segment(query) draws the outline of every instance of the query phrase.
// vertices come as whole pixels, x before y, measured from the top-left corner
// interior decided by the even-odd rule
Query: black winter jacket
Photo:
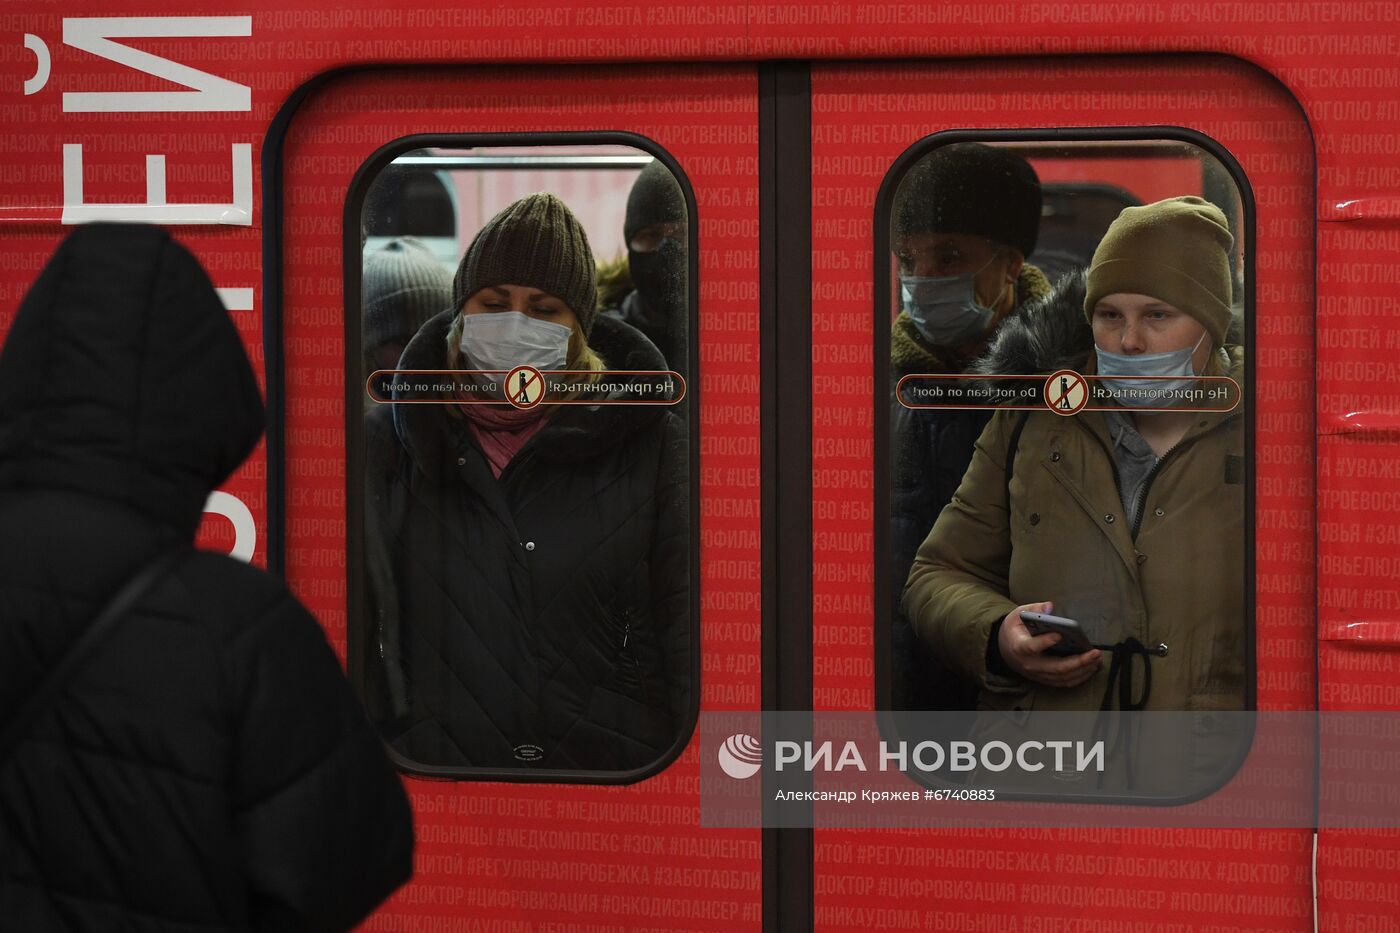
[[[96,225],[77,229],[61,247],[24,299],[0,359],[0,721],[8,721],[109,597],[156,554],[175,548],[183,553],[173,571],[130,611],[37,720],[0,772],[0,928],[17,931],[156,931],[336,930],[351,927],[409,875],[413,840],[404,792],[318,625],[276,579],[229,557],[195,551],[191,543],[207,497],[251,451],[262,431],[262,405],[242,343],[201,267],[157,227]]]
[[[608,309],[603,313],[623,321],[639,331],[657,347],[665,361],[663,367],[688,378],[687,340],[687,323],[684,314],[658,315],[651,311],[641,293],[633,289],[622,301],[619,307]]]
[[[676,742],[690,710],[693,685],[687,535],[687,442],[679,418],[660,406],[560,406],[496,478],[466,424],[444,404],[402,404],[380,408],[368,418],[369,487],[366,517],[369,617],[362,649],[377,674],[380,725],[402,755],[423,766],[632,771],[656,761]],[[666,369],[654,347],[629,325],[599,314],[589,342],[611,370]],[[400,369],[442,369],[452,311],[431,319],[406,347]]]
[[[891,584],[893,621],[892,706],[896,709],[968,709],[975,700],[975,687],[945,669],[915,634],[898,609],[914,556],[961,482],[973,455],[974,445],[991,418],[992,410],[909,409],[892,394],[900,379],[910,374],[959,373],[968,365],[949,350],[929,344],[918,331],[907,313],[900,313],[892,331],[891,363],[892,541]],[[1017,280],[1017,311],[1049,294],[1050,285],[1039,269],[1026,263]]]

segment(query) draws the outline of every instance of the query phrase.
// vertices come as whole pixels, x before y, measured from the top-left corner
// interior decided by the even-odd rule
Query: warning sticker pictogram
[[[1087,382],[1084,376],[1072,370],[1062,370],[1054,373],[1046,380],[1044,388],[1044,401],[1048,408],[1055,413],[1066,416],[1076,414],[1084,408],[1090,398]]]
[[[503,387],[506,399],[516,408],[525,409],[533,408],[543,400],[545,393],[545,383],[541,371],[529,366],[518,366],[508,372]]]

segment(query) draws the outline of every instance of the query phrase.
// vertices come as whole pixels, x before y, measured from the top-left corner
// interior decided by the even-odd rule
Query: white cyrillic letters
[[[256,527],[253,515],[245,503],[231,494],[220,491],[213,491],[205,503],[203,511],[224,516],[232,522],[235,533],[235,541],[229,555],[245,562],[250,562],[254,553],[256,542]]]
[[[136,204],[84,204],[83,165],[82,145],[69,143],[63,146],[64,201],[62,223],[66,225],[95,221],[118,221],[160,224],[220,224],[246,226],[252,225],[253,190],[251,144],[235,143],[231,147],[233,197],[231,203],[221,204],[183,203],[165,204],[165,164],[163,155],[147,155],[147,202]]]
[[[182,91],[132,91],[64,92],[63,112],[202,112],[251,110],[251,91],[248,87],[113,41],[118,38],[249,37],[252,33],[252,16],[213,17],[152,17],[66,18],[63,22],[63,40],[65,44],[190,89]]]

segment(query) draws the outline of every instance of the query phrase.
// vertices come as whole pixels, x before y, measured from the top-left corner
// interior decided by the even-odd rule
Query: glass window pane
[[[599,145],[421,149],[401,155],[369,183],[364,200],[360,293],[365,477],[363,615],[350,649],[364,653],[362,696],[386,739],[412,769],[467,777],[575,771],[584,779],[623,778],[660,762],[691,729],[697,637],[691,610],[690,453],[685,368],[688,339],[690,222],[683,187],[662,161],[636,148]]]
[[[939,740],[1050,740],[1080,728],[1108,741],[1109,774],[1102,782],[1079,773],[997,776],[997,787],[1035,792],[1179,798],[1217,786],[1234,769],[1250,737],[1211,713],[1248,709],[1253,693],[1251,586],[1245,576],[1248,514],[1245,281],[1245,199],[1225,164],[1207,149],[1184,140],[960,141],[930,148],[909,163],[887,206],[892,284],[888,583],[894,608],[890,700],[894,710],[978,711],[972,715],[904,719]],[[1139,713],[1192,712],[1200,716],[1156,718]]]

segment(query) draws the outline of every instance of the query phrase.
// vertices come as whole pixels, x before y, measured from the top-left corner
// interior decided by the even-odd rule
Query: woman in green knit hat
[[[1243,349],[1232,342],[1232,237],[1222,211],[1198,197],[1179,197],[1124,210],[1102,239],[1086,274],[1062,280],[1048,300],[1009,323],[975,371],[1012,373],[1010,360],[1034,359],[1045,374],[1066,366],[1096,377],[1095,408],[1067,418],[1053,412],[1000,412],[984,431],[963,482],[918,552],[903,597],[903,608],[926,643],[980,687],[979,708],[1010,713],[999,728],[1015,733],[1045,711],[1240,710],[1246,703],[1248,624],[1244,607],[1244,418],[1241,407],[1207,412],[1192,402],[1201,376],[1242,377]],[[1060,634],[1032,635],[1021,616],[1026,610],[1075,619],[1095,648],[1067,656],[1055,652]]]
[[[405,348],[399,369],[467,372],[455,389],[430,395],[400,391],[370,417],[366,511],[367,626],[361,639],[371,711],[406,766],[434,773],[462,769],[636,772],[661,760],[678,740],[691,706],[692,673],[686,435],[678,418],[663,406],[637,404],[620,379],[614,392],[603,372],[666,369],[657,349],[630,325],[596,313],[594,259],[583,228],[562,200],[538,193],[514,202],[480,229],[456,270],[451,306],[426,322]],[[525,365],[544,372],[567,370],[599,387],[588,404],[511,406],[493,373]]]

